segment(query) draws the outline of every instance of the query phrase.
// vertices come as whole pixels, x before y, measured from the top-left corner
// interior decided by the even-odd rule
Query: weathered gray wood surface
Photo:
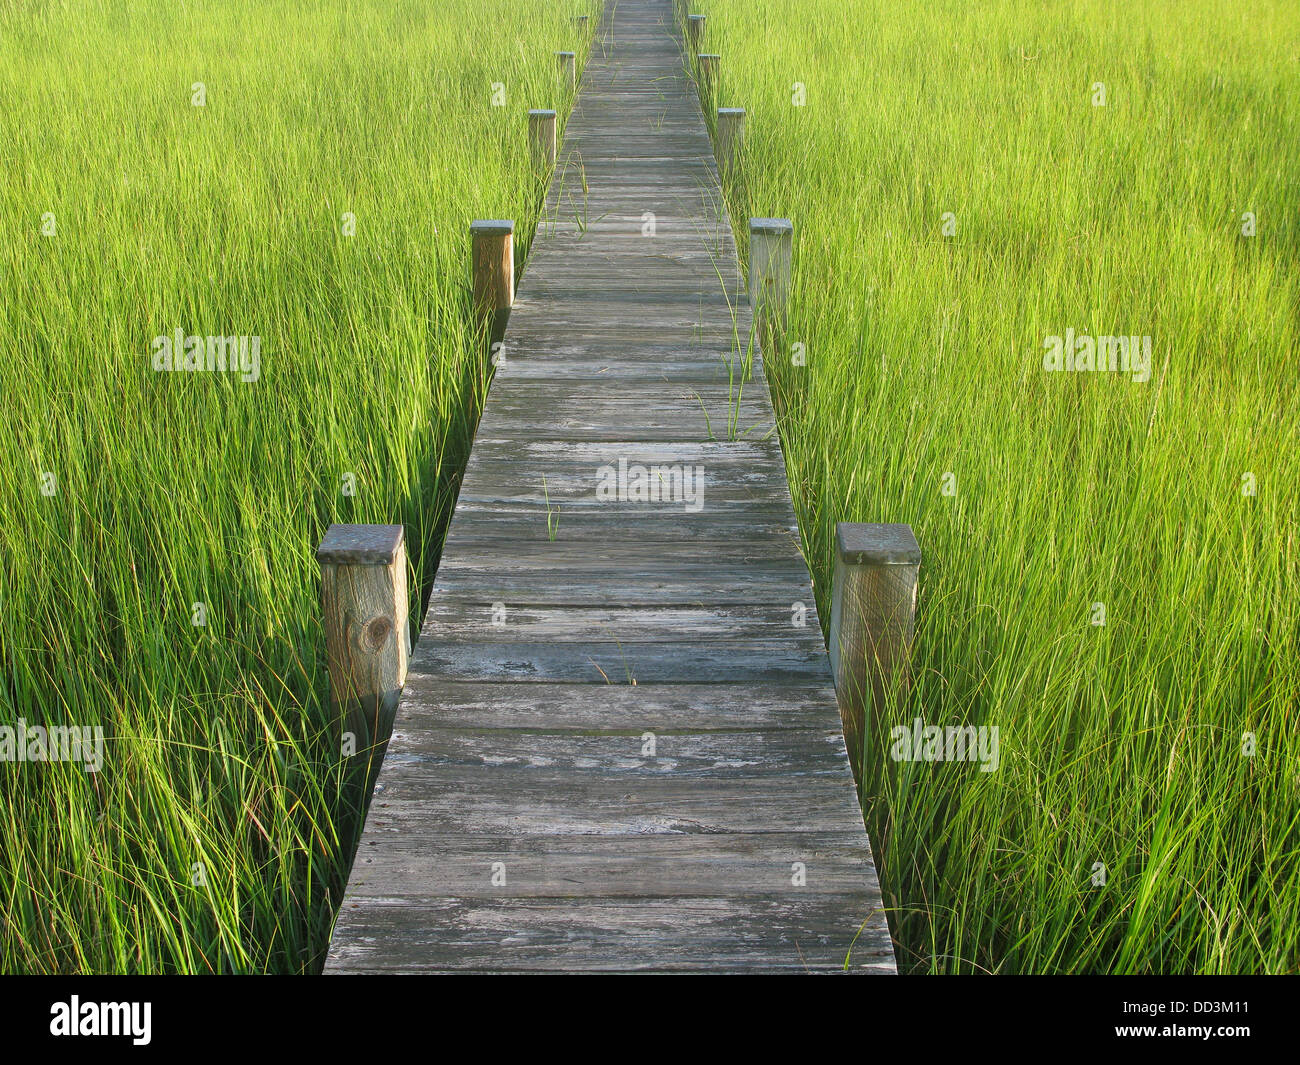
[[[321,566],[322,619],[325,631],[332,702],[341,703],[333,710],[340,727],[340,748],[378,761],[384,736],[389,735],[408,667],[410,643],[406,553],[403,526],[332,524],[316,553]]]
[[[618,0],[601,21],[505,336],[506,358],[491,388],[325,971],[894,971],[894,957],[841,731],[832,679],[796,526],[760,354],[750,349],[751,314],[701,107],[685,69],[670,0]],[[635,463],[705,467],[703,504],[598,500],[599,467]],[[654,212],[654,236],[642,236],[646,212]]]

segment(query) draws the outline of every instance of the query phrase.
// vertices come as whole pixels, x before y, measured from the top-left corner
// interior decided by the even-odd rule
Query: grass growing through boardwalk
[[[909,3],[809,0],[795,13],[776,0],[699,0],[708,22],[702,49],[722,53],[719,105],[748,107],[746,175],[730,189],[732,215],[793,218],[796,274],[789,339],[807,345],[805,368],[780,351],[769,359],[793,491],[826,618],[833,528],[838,520],[911,522],[923,549],[912,702],[885,710],[867,749],[866,809],[904,963],[912,971],[1290,972],[1300,967],[1300,753],[1298,343],[1300,288],[1295,192],[1300,171],[1300,10],[1282,1]],[[917,716],[927,723],[999,726],[1001,766],[891,761],[888,729]],[[1154,365],[1144,384],[1113,372],[1045,372],[1045,338],[1077,334],[1151,336]]]
[[[0,723],[102,725],[107,735],[104,769],[91,775],[75,764],[0,764],[0,971],[295,971],[317,965],[350,855],[348,793],[328,721],[314,549],[329,521],[404,523],[418,585],[426,589],[488,372],[468,319],[468,220],[513,217],[525,238],[536,219],[540,194],[529,175],[526,109],[570,104],[557,85],[556,50],[578,46],[570,16],[598,3],[418,2],[27,4],[0,0],[0,154],[6,162],[0,185],[0,397]],[[153,339],[182,328],[187,334],[261,337],[257,381],[227,372],[153,372]]]

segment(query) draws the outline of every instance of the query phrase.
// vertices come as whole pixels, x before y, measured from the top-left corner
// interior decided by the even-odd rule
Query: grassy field
[[[330,521],[403,522],[419,582],[426,591],[486,380],[486,364],[469,323],[467,222],[476,217],[515,218],[525,247],[540,206],[526,151],[526,109],[570,104],[557,85],[555,50],[579,47],[570,18],[599,4],[496,0],[170,3],[159,0],[72,3],[0,1],[0,276],[0,466],[0,722],[104,728],[104,768],[93,775],[74,762],[0,766],[0,971],[298,971],[316,966],[350,854],[354,797],[329,734],[315,547]],[[155,372],[156,337],[184,334],[250,337],[242,372]]]
[[[837,520],[911,522],[924,554],[911,702],[881,708],[875,737],[911,719],[998,727],[1000,765],[899,762],[869,736],[864,801],[904,969],[917,972],[1293,972],[1300,969],[1300,414],[1300,218],[1300,11],[1288,0],[889,2],[692,0],[710,18],[703,45],[723,55],[718,104],[748,108],[747,163],[728,191],[732,213],[794,219],[796,278],[788,338],[807,359],[768,358],[791,481],[824,618]],[[523,135],[528,107],[569,105],[557,89],[554,50],[579,46],[569,18],[596,0],[351,0],[173,3],[161,0],[0,0],[0,463],[0,722],[103,727],[104,766],[0,764],[0,971],[312,971],[318,966],[354,840],[358,790],[331,738],[314,548],[330,521],[404,523],[418,585],[426,591],[488,376],[481,344],[469,324],[466,223],[475,216],[516,218],[522,256],[539,208]],[[1152,361],[1143,373],[1046,371],[1049,337],[1150,336]],[[242,370],[158,373],[159,337],[255,336]]]
[[[1281,0],[885,3],[881,0],[806,0],[797,11],[776,0],[696,0],[709,21],[701,49],[722,54],[718,105],[748,108],[746,172],[728,191],[733,218],[783,216],[795,221],[795,283],[788,341],[806,346],[805,367],[780,353],[769,360],[789,470],[823,618],[828,617],[832,534],[837,520],[910,522],[923,548],[911,705],[883,707],[876,740],[867,739],[865,803],[904,967],[917,972],[1293,972],[1300,968],[1300,648],[1299,280],[1296,189],[1300,173],[1300,8]],[[911,720],[999,727],[1000,767],[891,760],[887,728]],[[1045,370],[1050,337],[1150,336],[1150,374]]]

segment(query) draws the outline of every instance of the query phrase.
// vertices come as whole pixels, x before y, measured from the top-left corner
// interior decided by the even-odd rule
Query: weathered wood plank
[[[742,896],[579,899],[534,898],[489,900],[455,897],[389,897],[345,902],[339,920],[350,933],[335,943],[333,972],[743,972],[829,972],[894,973],[895,967],[882,912],[864,891],[846,895],[815,895],[748,898]]]
[[[633,789],[648,779],[672,781],[685,788],[693,785],[682,777],[747,778],[755,775],[828,773],[847,811],[849,790],[839,771],[845,742],[839,728],[765,731],[680,731],[642,721],[640,733],[634,729],[593,731],[585,734],[529,729],[412,729],[404,726],[395,731],[390,756],[397,767],[388,784],[413,770],[423,781],[436,781],[433,771],[454,771],[466,766],[491,765],[515,781],[557,776],[563,790],[579,790],[593,781],[621,781]]]
[[[550,641],[556,644],[589,643],[610,639],[647,644],[656,642],[761,640],[775,642],[786,639],[814,650],[823,646],[820,627],[805,625],[797,628],[792,625],[792,603],[811,601],[811,585],[805,585],[775,602],[696,605],[610,605],[606,603],[570,603],[577,593],[561,588],[558,604],[521,604],[477,596],[437,596],[430,606],[423,628],[424,636],[450,644],[491,642],[500,654],[502,644]]]
[[[824,728],[837,714],[834,694],[818,681],[798,685],[783,683],[750,685],[741,700],[730,686],[713,684],[641,685],[600,685],[456,683],[436,675],[414,672],[409,675],[395,743],[400,744],[402,735],[436,728],[481,730],[490,728],[585,732],[596,731],[642,731],[655,726],[680,732],[720,730],[729,732]]]
[[[741,702],[729,686],[706,683],[645,686],[564,684],[526,685],[511,683],[460,683],[428,673],[410,673],[399,728],[478,728],[489,727],[595,731],[633,727],[650,718],[680,731],[804,729],[821,727],[836,708],[835,696],[818,679],[800,683],[754,683]]]
[[[722,683],[737,685],[736,698],[744,698],[743,689],[751,683],[788,681],[798,683],[825,678],[830,666],[824,647],[800,646],[791,638],[704,641],[694,638],[623,644],[618,638],[575,642],[521,642],[511,641],[463,643],[422,639],[418,649],[422,668],[452,680],[633,684]]]
[[[824,830],[860,830],[861,818],[851,806],[852,787],[842,791],[815,786],[828,780],[808,772],[795,779],[757,772],[688,780],[646,778],[636,781],[603,778],[578,785],[558,774],[526,776],[493,768],[491,774],[418,767],[406,775],[387,769],[387,758],[367,822],[367,836],[380,842],[391,835],[406,835],[432,825],[444,831],[450,824],[469,834],[512,834],[521,836],[584,835],[604,837],[603,851],[610,855],[636,851],[635,838],[655,834],[797,832],[816,826]],[[791,803],[790,795],[772,792],[783,779],[800,789],[800,803]],[[500,786],[476,786],[476,778],[501,780]],[[842,779],[842,769],[835,769],[835,779]]]
[[[615,539],[627,542],[663,544],[706,543],[739,538],[773,545],[774,550],[792,549],[799,532],[790,506],[759,507],[742,503],[732,506],[714,501],[705,515],[687,513],[679,507],[649,509],[638,503],[580,506],[569,504],[549,507],[530,503],[507,506],[492,502],[482,503],[462,497],[457,506],[457,517],[444,548],[445,555],[469,543],[493,543],[502,551],[509,542],[602,543]]]
[[[583,568],[534,567],[499,574],[493,564],[494,553],[484,552],[472,566],[441,570],[429,609],[466,609],[489,612],[497,602],[513,607],[561,604],[590,608],[610,605],[609,584],[620,588],[619,606],[647,605],[708,604],[713,607],[740,604],[783,612],[788,621],[793,603],[805,602],[809,628],[817,625],[807,573],[792,573],[783,562],[774,568],[750,566],[722,572],[707,564],[669,569],[653,565],[594,565]],[[500,624],[513,624],[516,619],[512,614]],[[445,621],[450,614],[442,613],[437,616]]]
[[[542,897],[708,897],[717,893],[720,876],[754,894],[778,896],[796,892],[849,895],[874,879],[869,854],[859,830],[833,832],[683,833],[641,835],[634,846],[613,854],[590,835],[538,836],[476,836],[463,833],[398,835],[388,846],[366,846],[358,855],[351,884],[355,897],[384,897],[427,894],[479,898]],[[803,862],[808,880],[801,889],[791,885],[792,863]],[[492,863],[505,863],[504,883],[492,884]]]

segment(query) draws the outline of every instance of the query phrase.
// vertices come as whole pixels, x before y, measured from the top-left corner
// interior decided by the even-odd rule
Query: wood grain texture
[[[478,320],[492,338],[500,336],[504,329],[515,294],[515,273],[513,249],[513,221],[477,220],[471,223],[471,265],[473,300]]]
[[[540,176],[545,176],[555,164],[557,156],[557,116],[555,111],[550,109],[534,109],[529,111],[529,140],[531,161],[534,171]]]
[[[861,776],[861,749],[866,730],[872,728],[877,708],[883,706],[892,688],[896,697],[905,697],[909,683],[908,666],[913,636],[920,551],[909,525],[841,522],[837,525],[829,649],[845,736],[856,776]]]
[[[335,525],[330,528],[317,554],[321,562],[321,599],[332,703],[342,742],[354,756],[373,757],[391,729],[409,664],[410,635],[405,544],[400,526]]]
[[[710,140],[671,0],[622,0],[606,5],[569,119],[458,501],[326,965],[326,972],[895,972],[891,941],[850,769],[809,573],[803,559],[761,354]],[[637,468],[664,490],[609,496],[608,472]],[[700,471],[698,507],[684,497],[685,470]]]
[[[557,59],[560,69],[561,80],[571,92],[576,87],[577,79],[576,56],[574,52],[568,51],[557,52]]]

